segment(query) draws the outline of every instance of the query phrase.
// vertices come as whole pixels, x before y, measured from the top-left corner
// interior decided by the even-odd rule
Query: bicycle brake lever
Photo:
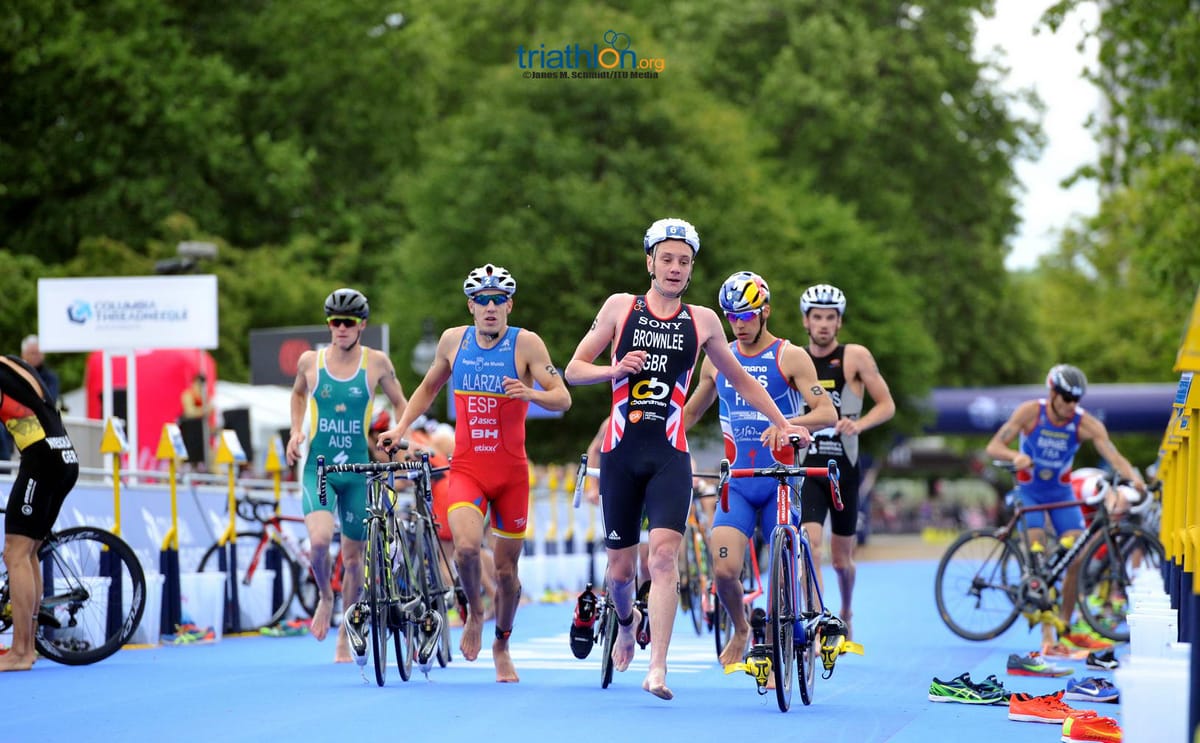
[[[317,475],[319,496],[319,500],[322,507],[327,506],[326,478],[325,469],[325,459],[324,455],[318,455],[317,460]]]
[[[836,510],[840,511],[844,510],[844,503],[841,496],[840,485],[840,474],[835,460],[831,459],[827,461],[828,475],[828,479],[830,483],[833,504]]]
[[[581,459],[576,478],[573,503],[573,508],[579,508],[582,498],[586,478],[588,457],[586,453],[581,455]]]

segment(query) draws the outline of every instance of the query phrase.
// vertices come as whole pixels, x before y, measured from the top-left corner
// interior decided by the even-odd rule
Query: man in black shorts
[[[655,221],[642,240],[651,287],[642,295],[619,293],[608,297],[564,372],[570,385],[611,383],[613,401],[600,455],[600,492],[608,558],[608,579],[620,627],[612,653],[614,669],[624,672],[633,658],[635,642],[634,582],[643,511],[649,523],[649,564],[651,583],[648,604],[652,656],[642,688],[662,699],[671,699],[674,693],[666,686],[666,659],[678,601],[678,555],[691,502],[692,470],[683,422],[683,406],[700,349],[748,402],[763,414],[769,424],[761,438],[772,449],[785,445],[791,432],[808,442],[808,429],[790,424],[766,391],[735,358],[726,341],[723,324],[712,309],[680,301],[690,281],[700,240],[694,227],[684,220],[671,218]],[[609,363],[595,364],[596,357],[610,350]]]
[[[829,459],[837,460],[844,510],[831,509],[831,496],[828,486],[818,478],[806,478],[802,493],[802,525],[810,540],[815,570],[819,580],[824,523],[828,513],[831,523],[832,537],[830,547],[833,566],[837,576],[842,603],[838,616],[846,623],[849,640],[852,626],[852,596],[855,579],[854,549],[856,542],[859,485],[860,481],[858,435],[889,420],[895,414],[895,405],[888,386],[869,350],[860,344],[840,344],[836,336],[842,324],[846,303],[845,295],[835,286],[820,284],[807,288],[802,296],[800,306],[810,341],[807,347],[822,385],[832,398],[839,415],[835,427],[815,431],[805,466],[824,466]],[[875,403],[866,414],[862,414],[866,392]]]
[[[0,421],[12,436],[21,456],[20,466],[6,505],[4,559],[9,577],[13,622],[13,646],[0,657],[0,671],[30,670],[36,657],[33,638],[40,597],[43,591],[38,552],[42,542],[48,537],[66,496],[76,482],[79,470],[76,452],[66,432],[54,402],[34,369],[16,356],[0,356]]]

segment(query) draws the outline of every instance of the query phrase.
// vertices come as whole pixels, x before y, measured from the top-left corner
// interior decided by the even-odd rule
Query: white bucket
[[[240,574],[242,578],[238,584],[238,600],[240,624],[243,631],[247,629],[261,626],[267,623],[273,614],[272,592],[275,575],[275,571],[260,568],[256,570],[248,586],[244,581],[244,572]]]
[[[1114,672],[1114,683],[1120,690],[1124,740],[1133,743],[1153,741],[1183,741],[1188,739],[1187,733],[1189,672],[1189,661],[1182,659],[1132,657]]]
[[[1169,644],[1178,641],[1178,615],[1176,610],[1168,609],[1143,610],[1130,613],[1127,617],[1130,630],[1130,648],[1132,656],[1140,658],[1160,658],[1165,655]]]
[[[215,639],[219,641],[223,637],[225,598],[225,572],[181,573],[180,578],[181,610],[181,621],[186,622],[190,621],[202,629],[212,628],[215,633]],[[175,628],[166,628],[166,632],[173,632]]]
[[[145,608],[139,624],[130,640],[130,644],[143,644],[156,645],[160,642],[161,628],[162,589],[164,584],[164,574],[156,573],[145,573],[146,585]],[[123,609],[124,613],[128,612],[131,600],[131,596],[125,595],[123,599],[124,603]]]

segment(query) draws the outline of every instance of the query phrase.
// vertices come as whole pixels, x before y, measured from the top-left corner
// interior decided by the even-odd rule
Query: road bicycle
[[[257,531],[244,530],[237,532],[236,546],[239,571],[244,570],[241,584],[248,587],[260,568],[271,567],[275,572],[272,590],[272,612],[260,626],[241,626],[244,631],[253,631],[262,626],[273,626],[286,618],[295,599],[309,618],[314,614],[319,598],[319,590],[313,574],[309,549],[289,532],[285,525],[291,523],[304,524],[304,517],[279,513],[275,499],[247,495],[238,499],[235,510],[240,518],[260,525]],[[331,545],[331,585],[335,601],[331,617],[339,619],[343,572],[339,543],[336,539]],[[202,556],[196,571],[226,570],[226,541],[220,537]]]
[[[422,592],[420,579],[411,560],[412,548],[407,544],[406,530],[400,525],[396,494],[391,485],[393,473],[418,469],[424,465],[420,462],[379,462],[326,465],[323,456],[317,456],[318,495],[323,507],[327,502],[327,475],[338,473],[362,474],[367,480],[366,538],[364,556],[364,587],[361,599],[345,610],[347,632],[356,660],[361,666],[365,665],[368,649],[372,658],[376,684],[382,686],[386,683],[388,639],[393,641],[398,671],[402,681],[410,680],[414,656],[420,654],[420,664],[425,665],[434,653],[442,628],[440,619]]]
[[[143,568],[131,547],[116,534],[96,527],[80,526],[54,532],[43,542],[38,552],[43,582],[43,591],[34,640],[36,650],[41,656],[65,665],[86,665],[108,658],[129,641],[140,623],[146,605],[146,582]],[[13,622],[8,573],[0,562],[0,633],[9,632]]]
[[[1107,510],[1102,494],[1088,504],[1097,508],[1084,531],[1069,544],[1057,543],[1051,555],[1032,545],[1025,522],[1028,513],[1083,507],[1084,503],[1074,500],[1042,505],[1022,505],[1018,498],[1012,516],[1000,527],[967,531],[950,544],[939,563],[935,579],[935,598],[940,616],[950,630],[964,639],[980,641],[995,638],[1008,629],[1023,613],[1032,627],[1045,620],[1065,630],[1056,612],[1059,599],[1075,602],[1084,621],[1098,634],[1116,642],[1129,641],[1126,592],[1138,570],[1161,570],[1165,552],[1156,536],[1130,518],[1116,518]],[[1076,596],[1062,598],[1060,582],[1075,559],[1080,566]],[[1141,504],[1153,500],[1148,495]]]
[[[402,472],[403,476],[414,483],[414,503],[402,513],[400,524],[406,531],[406,543],[410,550],[409,560],[418,579],[417,587],[425,603],[436,614],[440,636],[435,655],[439,666],[444,668],[452,659],[449,625],[449,609],[453,602],[458,608],[460,616],[465,620],[467,615],[467,596],[461,585],[454,564],[448,559],[438,535],[439,524],[434,513],[432,494],[432,476],[448,471],[449,466],[431,467],[428,453],[422,453],[416,461],[418,468]],[[427,673],[429,669],[427,661],[420,661],[421,669]],[[427,633],[434,631],[432,627],[427,626],[422,630]]]
[[[806,477],[828,478],[835,510],[843,510],[836,461],[830,459],[826,468],[779,464],[758,468],[731,468],[727,459],[721,461],[719,490],[722,510],[728,512],[728,483],[730,478],[769,477],[776,480],[776,524],[772,530],[770,544],[770,589],[765,626],[768,643],[753,645],[744,662],[727,668],[726,673],[741,670],[754,677],[758,694],[766,694],[768,681],[773,677],[779,709],[783,712],[790,710],[793,681],[797,680],[802,703],[809,706],[814,698],[817,654],[821,656],[825,679],[831,678],[838,656],[849,652],[863,654],[862,646],[847,639],[846,624],[825,607],[812,559],[810,543],[806,533],[796,526],[801,500],[800,482]],[[801,461],[800,437],[789,436],[795,462]]]

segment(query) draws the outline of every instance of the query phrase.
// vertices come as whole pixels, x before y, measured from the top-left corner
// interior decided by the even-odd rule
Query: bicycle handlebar
[[[826,477],[830,483],[832,500],[835,510],[842,511],[844,507],[840,490],[840,474],[836,460],[828,459],[826,467],[813,467],[777,464],[761,468],[731,468],[728,459],[723,459],[720,466],[720,476],[718,487],[722,512],[728,513],[728,486],[730,478],[769,477],[781,480],[793,477]],[[794,453],[798,456],[798,447],[793,441]]]
[[[317,466],[318,491],[320,503],[323,507],[327,505],[327,488],[326,479],[328,474],[335,473],[377,474],[392,473],[400,471],[420,471],[428,468],[427,459],[413,462],[387,462],[353,463],[330,465],[326,465],[324,455],[317,455]]]

